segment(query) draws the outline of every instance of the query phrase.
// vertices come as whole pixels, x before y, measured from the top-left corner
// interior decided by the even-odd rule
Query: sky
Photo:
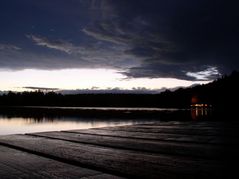
[[[238,52],[239,30],[239,14],[237,1],[223,0],[146,0],[42,0],[38,1],[28,0],[0,0],[0,90],[13,90],[17,91],[40,88],[63,89],[67,90],[84,89],[149,89],[174,88],[180,86],[189,86],[200,83],[206,83],[239,68]]]

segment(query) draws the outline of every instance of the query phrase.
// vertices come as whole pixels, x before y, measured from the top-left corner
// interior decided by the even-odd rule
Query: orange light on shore
[[[193,96],[191,100],[191,104],[195,104],[199,103],[199,100],[197,96]]]

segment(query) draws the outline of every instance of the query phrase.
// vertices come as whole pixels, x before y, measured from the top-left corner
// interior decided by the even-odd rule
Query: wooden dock
[[[0,136],[0,178],[88,178],[93,179],[104,178],[108,179],[119,178],[199,178],[239,178],[238,171],[239,167],[238,163],[239,123],[235,122],[199,122],[195,121],[187,122],[175,122],[160,122],[156,123],[140,124],[129,126],[98,128],[83,130],[79,130],[37,133],[21,135]]]

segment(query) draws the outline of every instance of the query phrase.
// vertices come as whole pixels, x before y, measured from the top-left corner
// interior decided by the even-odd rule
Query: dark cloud
[[[145,77],[151,78],[168,77],[190,80],[207,80],[216,78],[218,75],[239,69],[238,53],[239,29],[239,13],[237,9],[239,3],[235,1],[220,0],[216,1],[208,0],[169,0],[165,1],[159,0],[68,0],[57,0],[35,2],[28,0],[23,0],[20,4],[15,0],[11,0],[13,6],[11,11],[10,4],[6,3],[1,5],[6,8],[1,10],[3,26],[0,30],[1,35],[5,38],[0,43],[0,62],[1,68],[21,69],[28,68],[54,69],[69,68],[116,68],[128,77],[132,78]],[[17,23],[13,24],[2,17],[7,17]],[[12,35],[8,35],[8,29],[11,29]],[[18,24],[22,24],[21,28],[16,28]]]
[[[5,47],[0,52],[1,59],[0,60],[0,67],[10,69],[16,70],[27,69],[45,69],[49,70],[54,69],[79,68],[104,68],[125,69],[139,63],[139,58],[135,58],[133,55],[125,53],[127,47],[123,46],[105,45],[101,43],[89,44],[75,44],[69,41],[64,40],[60,39],[49,39],[49,38],[37,35],[26,35],[26,38],[35,46],[40,48],[36,51],[32,50],[18,50],[16,46],[11,46],[11,50],[9,50],[10,46]]]
[[[187,79],[193,79],[193,75],[189,76],[187,72],[202,74],[207,71],[213,68],[213,73],[208,74],[203,78],[208,79],[218,77],[220,71],[223,73],[239,67],[237,50],[238,32],[238,17],[239,13],[235,7],[238,7],[238,3],[223,0],[215,1],[202,0],[198,1],[190,1],[186,0],[178,1],[170,0],[166,2],[162,1],[150,0],[152,1],[127,1],[115,2],[109,1],[114,5],[115,13],[115,17],[114,21],[110,21],[104,20],[95,22],[94,26],[92,25],[85,29],[85,33],[99,40],[103,40],[115,43],[124,43],[130,45],[130,49],[125,52],[136,56],[144,58],[140,66],[130,68],[125,74],[132,77],[173,77]],[[217,71],[218,75],[214,75]]]
[[[60,90],[57,92],[64,94],[133,94],[157,94],[166,90],[166,89],[153,90],[144,88],[134,88],[131,90],[127,90],[118,88],[115,88],[111,89],[105,89],[107,90],[95,89],[96,90],[92,89],[70,90]]]
[[[61,89],[57,88],[53,88],[41,87],[32,87],[28,86],[30,87],[23,87],[21,88],[33,90],[48,91],[57,91]]]

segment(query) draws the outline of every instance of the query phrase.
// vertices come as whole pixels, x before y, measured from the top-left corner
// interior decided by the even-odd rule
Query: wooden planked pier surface
[[[239,122],[218,122],[198,121],[178,122],[172,121],[170,122],[163,122],[114,127],[99,128],[80,130],[63,131],[36,133],[21,135],[16,135],[0,136],[0,178],[90,178],[94,179],[103,178],[208,178],[239,178],[238,172],[239,130]]]

